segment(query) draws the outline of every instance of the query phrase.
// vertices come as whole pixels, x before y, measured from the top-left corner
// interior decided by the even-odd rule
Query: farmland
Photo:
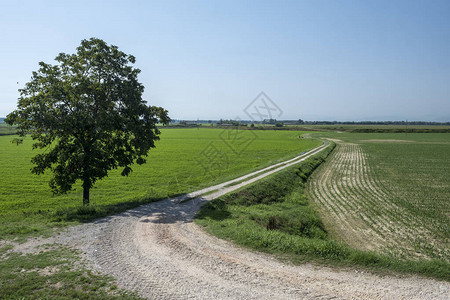
[[[136,295],[117,289],[115,281],[77,266],[81,254],[66,249],[38,248],[25,256],[9,250],[15,246],[7,239],[18,238],[22,240],[31,235],[51,234],[55,227],[74,224],[123,211],[132,207],[205,187],[291,157],[321,144],[319,140],[299,139],[300,135],[334,139],[338,147],[327,157],[331,148],[303,162],[237,191],[214,200],[203,206],[196,220],[208,232],[255,250],[268,252],[297,263],[306,261],[385,272],[415,273],[449,281],[448,242],[448,182],[449,134],[410,134],[308,133],[297,131],[246,131],[201,128],[197,129],[164,129],[156,149],[151,150],[148,163],[134,168],[130,177],[122,177],[117,170],[98,183],[92,193],[92,207],[82,208],[80,188],[66,195],[53,196],[48,187],[49,174],[38,176],[30,174],[31,142],[28,138],[24,145],[17,146],[10,143],[13,136],[0,136],[0,168],[2,175],[0,217],[1,259],[0,290],[15,296],[100,298],[116,296],[134,299]],[[128,228],[131,233],[120,236],[108,230],[89,232],[83,243],[94,242],[97,251],[102,234],[114,240],[104,239],[106,252],[98,251],[100,259],[111,254],[118,238],[130,240],[116,243],[122,245],[133,245],[134,234],[132,222],[118,226],[113,221],[108,228]],[[129,222],[132,218],[144,229],[147,225],[149,212],[142,218],[133,214],[101,219],[104,227],[113,219]],[[166,226],[183,226],[192,223],[186,222],[153,224],[167,234]],[[153,245],[177,244],[177,240],[165,237],[163,242],[147,242]],[[49,276],[38,273],[49,268],[58,268],[58,272]],[[29,282],[35,282],[42,287],[25,289]],[[55,290],[49,282],[62,284],[63,288]],[[185,230],[175,230],[185,242]],[[187,201],[176,208],[193,207]],[[108,256],[115,262],[119,256]],[[86,228],[100,225],[89,223]],[[194,229],[194,241],[198,238]],[[124,253],[135,253],[128,249]]]
[[[422,230],[416,219],[409,217],[414,213],[391,209],[394,205],[387,200],[375,198],[370,201],[357,201],[365,191],[368,196],[381,195],[387,197],[371,177],[367,177],[368,168],[361,162],[363,157],[356,143],[345,144],[337,140],[337,149],[327,158],[328,150],[300,164],[231,194],[218,198],[203,206],[197,216],[196,222],[205,227],[207,232],[249,248],[274,254],[284,260],[289,260],[295,263],[309,261],[334,265],[357,266],[375,271],[391,270],[397,272],[415,273],[449,280],[448,243],[444,240],[446,233],[439,231],[449,225],[443,218]],[[345,173],[341,178],[346,182],[348,177],[354,190],[342,186],[340,191],[333,185],[338,172]],[[430,236],[423,236],[424,230],[431,230],[435,237],[432,255],[424,255],[430,247],[424,247],[425,243],[430,241]],[[391,248],[376,247],[386,238],[387,233],[392,234]],[[418,252],[422,249],[422,255],[411,255],[409,241],[422,241],[412,251]],[[407,220],[391,228],[396,220]],[[327,197],[327,203],[321,198],[332,194],[335,198]],[[344,158],[350,161],[345,164],[341,162]],[[311,172],[319,165],[318,171]],[[385,230],[386,234],[379,236]],[[395,236],[396,232],[403,233]]]
[[[409,124],[399,125],[386,125],[388,124],[380,125],[348,124],[332,124],[328,125],[301,125],[301,127],[310,130],[334,131],[343,132],[355,132],[378,133],[414,133],[412,132],[425,133],[442,132],[449,133],[450,131],[450,125],[443,124],[437,125],[413,125]]]
[[[445,133],[437,134],[373,134],[351,133],[328,133],[323,135],[332,138],[337,142],[336,151],[331,155],[329,161],[321,166],[309,182],[308,189],[310,198],[316,205],[327,228],[336,239],[343,241],[357,249],[370,250],[401,259],[434,259],[450,262],[450,256],[450,205],[449,201],[450,189],[450,135]]]
[[[109,177],[97,183],[91,194],[92,208],[84,210],[80,207],[83,190],[79,187],[65,195],[52,195],[48,186],[49,174],[37,176],[30,173],[31,166],[30,159],[37,151],[31,151],[31,138],[26,139],[23,145],[17,146],[10,142],[14,136],[0,136],[0,167],[2,179],[0,187],[0,229],[0,237],[13,237],[19,235],[41,234],[56,226],[118,212],[130,207],[187,192],[266,166],[277,161],[289,158],[320,144],[319,140],[307,140],[298,138],[303,132],[284,132],[260,131],[256,132],[231,130],[201,129],[163,129],[156,149],[151,150],[147,164],[134,166],[132,174],[128,177],[119,176],[120,170],[111,172]]]

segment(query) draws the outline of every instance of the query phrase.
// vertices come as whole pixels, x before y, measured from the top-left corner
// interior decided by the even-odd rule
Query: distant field
[[[377,131],[387,131],[385,132],[394,131],[410,131],[425,130],[429,131],[442,130],[450,130],[450,125],[359,125],[361,124],[353,125],[335,124],[333,125],[302,125],[300,126],[306,130],[316,130],[339,131],[360,131],[364,130]]]
[[[358,125],[344,124],[336,124],[334,125],[301,125],[306,128],[311,128],[318,129],[316,128],[325,129],[340,129],[338,128],[345,129],[374,129],[378,128],[383,129],[434,129],[432,128],[439,129],[450,129],[450,125],[364,125],[356,124]]]
[[[391,134],[365,133],[327,133],[320,135],[332,138],[337,142],[337,148],[328,161],[313,175],[308,188],[311,199],[316,203],[327,226],[337,239],[343,240],[355,248],[372,250],[400,258],[417,258],[439,259],[450,263],[450,133],[407,134],[403,133]]]
[[[15,134],[16,132],[16,127],[11,126],[4,123],[0,123],[0,135],[4,135]]]
[[[147,164],[141,166],[135,165],[132,174],[128,177],[119,176],[120,170],[111,172],[110,176],[98,182],[91,194],[91,203],[97,207],[107,207],[111,205],[135,205],[191,191],[268,165],[275,162],[295,156],[320,144],[318,140],[298,139],[304,132],[243,131],[212,129],[163,129],[161,137],[156,149],[151,149]],[[0,187],[0,237],[37,232],[62,224],[54,221],[66,220],[68,214],[73,216],[73,210],[81,204],[82,192],[80,185],[76,185],[76,190],[65,195],[53,196],[48,186],[49,174],[38,176],[30,174],[31,165],[30,160],[38,151],[31,151],[31,138],[26,139],[23,145],[16,146],[10,142],[14,135],[0,136],[0,174],[2,179]],[[80,217],[75,214],[74,220]]]

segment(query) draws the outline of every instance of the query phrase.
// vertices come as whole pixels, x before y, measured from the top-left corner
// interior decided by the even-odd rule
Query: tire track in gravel
[[[450,284],[414,276],[408,277],[380,276],[349,270],[339,270],[307,264],[296,266],[280,262],[269,255],[249,251],[205,233],[193,220],[201,205],[210,200],[284,168],[293,165],[322,150],[326,144],[297,158],[248,175],[246,182],[241,178],[180,197],[165,200],[138,207],[117,215],[101,219],[95,222],[69,228],[68,232],[55,238],[54,242],[75,247],[82,251],[84,257],[92,269],[116,278],[119,286],[137,292],[143,297],[150,299],[428,299],[445,299],[450,289]],[[198,196],[210,191],[215,192],[202,196]],[[230,187],[231,182],[239,183]],[[194,197],[191,201],[182,201]]]

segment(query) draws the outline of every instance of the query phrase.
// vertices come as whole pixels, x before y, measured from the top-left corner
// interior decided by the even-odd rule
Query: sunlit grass
[[[72,221],[81,221],[117,212],[134,206],[194,190],[218,182],[226,180],[281,160],[295,156],[320,144],[318,140],[298,139],[302,132],[244,131],[213,129],[162,129],[161,140],[157,142],[157,148],[151,150],[146,165],[133,165],[133,171],[129,177],[120,176],[120,170],[112,171],[108,177],[98,182],[91,193],[91,201],[93,208],[88,211],[78,209],[82,201],[82,191],[80,183],[75,186],[75,190],[65,195],[53,195],[48,185],[49,174],[37,176],[30,173],[31,166],[30,159],[38,152],[31,149],[31,138],[26,138],[23,145],[16,146],[10,142],[15,136],[0,136],[0,173],[2,178],[0,188],[0,237],[42,233],[56,226],[60,226]],[[211,156],[211,149],[216,151],[215,156]]]

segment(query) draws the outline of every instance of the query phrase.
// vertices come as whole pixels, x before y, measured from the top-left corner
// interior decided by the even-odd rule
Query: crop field
[[[286,132],[205,129],[162,129],[161,140],[156,143],[157,148],[151,150],[146,165],[133,165],[133,171],[129,177],[120,177],[120,170],[112,171],[110,175],[97,183],[91,193],[91,203],[98,216],[109,214],[140,204],[187,192],[235,177],[242,174],[297,155],[322,143],[317,140],[299,139],[303,132],[284,131]],[[19,235],[40,234],[56,226],[64,225],[65,222],[80,221],[92,218],[90,209],[85,211],[81,208],[82,190],[79,184],[74,191],[64,195],[53,195],[48,185],[50,174],[37,176],[30,173],[31,165],[30,160],[38,151],[31,149],[31,138],[27,138],[23,145],[17,146],[11,143],[12,135],[0,136],[0,174],[2,178],[0,188],[0,238],[13,237]]]
[[[446,124],[438,125],[378,125],[373,125],[351,124],[331,124],[329,125],[300,125],[304,128],[315,130],[345,131],[362,130],[384,131],[388,132],[398,130],[407,131],[405,132],[416,130],[431,130],[429,131],[438,130],[450,130],[450,125],[444,125]]]
[[[450,134],[446,133],[427,134],[337,133],[322,134],[333,139],[337,144],[336,150],[311,178],[308,185],[309,196],[316,204],[327,229],[337,238],[358,249],[367,250],[374,250],[383,254],[403,259],[434,259],[450,262]]]

